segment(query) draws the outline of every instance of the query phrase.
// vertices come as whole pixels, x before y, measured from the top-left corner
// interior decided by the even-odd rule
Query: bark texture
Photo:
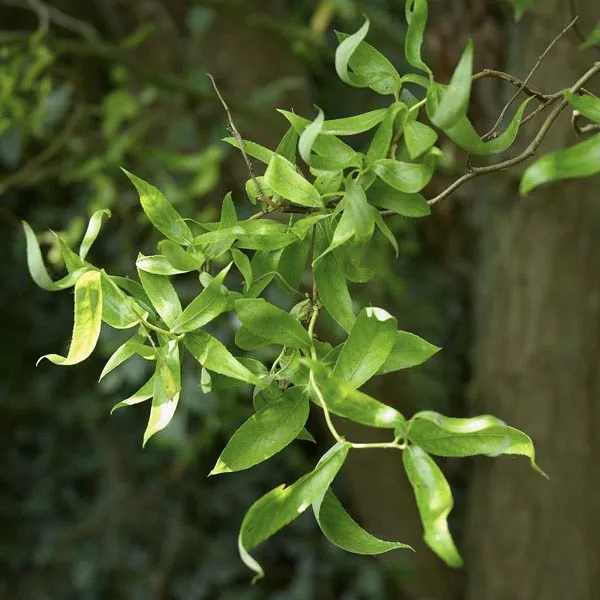
[[[514,185],[502,199],[491,188],[491,182],[484,183],[489,198],[482,233],[482,259],[478,278],[475,359],[476,375],[472,405],[473,413],[490,412],[529,433],[536,444],[539,462],[552,478],[548,482],[532,471],[525,460],[503,458],[475,462],[466,521],[467,600],[596,600],[600,593],[600,481],[597,470],[600,453],[600,379],[597,360],[600,355],[600,214],[599,179],[595,178],[542,188],[526,198],[519,198]],[[547,0],[536,3],[537,9],[528,19],[525,36],[513,43],[513,73],[523,75],[552,38],[570,20],[567,1]],[[536,84],[553,90],[572,82],[590,66],[595,56],[579,52],[577,38],[569,35],[549,57],[536,77]],[[566,115],[553,132],[546,150],[575,143]],[[582,3],[582,24],[585,28],[600,17],[600,8],[593,2]]]

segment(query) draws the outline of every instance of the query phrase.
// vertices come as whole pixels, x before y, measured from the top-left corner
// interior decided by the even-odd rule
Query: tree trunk
[[[539,463],[551,476],[550,482],[535,474],[523,459],[502,458],[476,461],[469,496],[466,527],[468,600],[596,600],[600,589],[600,518],[600,483],[597,460],[600,455],[600,378],[597,365],[600,348],[600,202],[597,178],[546,187],[522,199],[513,188],[507,197],[492,201],[482,226],[482,259],[478,278],[473,413],[490,412],[531,434],[536,446]],[[562,0],[536,2],[537,10],[529,19],[527,38],[512,47],[520,48],[518,66],[522,73],[533,64],[553,36],[570,20],[567,3]],[[554,90],[573,82],[595,59],[578,51],[576,36],[569,36],[550,54],[537,76],[536,84]],[[544,150],[575,143],[566,114]],[[580,21],[584,27],[598,20],[600,10],[589,2]]]

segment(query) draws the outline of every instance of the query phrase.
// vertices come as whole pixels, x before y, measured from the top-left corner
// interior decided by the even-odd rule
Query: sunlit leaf
[[[155,349],[150,346],[144,345],[144,338],[141,334],[136,334],[117,348],[114,353],[110,356],[103,369],[98,380],[101,380],[116,368],[130,358],[136,354],[147,360],[152,360],[156,358],[156,354]]]
[[[371,168],[386,184],[404,193],[416,193],[423,189],[431,179],[433,172],[432,166],[425,164],[419,164],[407,163],[391,159],[381,159],[372,164]]]
[[[306,127],[300,136],[298,145],[299,153],[306,164],[310,164],[310,159],[313,145],[323,126],[324,120],[324,115],[322,110],[318,108],[318,114],[314,121]]]
[[[162,233],[168,238],[178,243],[185,245],[191,244],[193,236],[187,224],[159,190],[138,177],[124,170],[124,172],[134,185],[139,193],[141,205],[148,218],[155,228]]]
[[[151,274],[138,269],[138,274],[143,287],[152,304],[164,322],[170,327],[176,320],[182,312],[181,305],[177,294],[173,286],[167,277],[160,275]]]
[[[274,155],[269,163],[265,175],[265,180],[272,189],[281,196],[296,204],[312,207],[321,207],[322,203],[321,198],[317,190],[301,175],[295,169],[294,165],[279,155]]]
[[[588,119],[596,123],[600,124],[600,98],[589,95],[575,95],[567,91],[565,95],[570,105]]]
[[[275,153],[271,150],[254,142],[244,140],[244,149],[249,156],[258,160],[266,164],[268,164]],[[240,145],[238,139],[234,137],[225,137],[223,141],[239,149],[240,149]]]
[[[452,492],[448,483],[442,472],[430,456],[422,449],[417,446],[411,445],[404,450],[403,455],[404,466],[409,480],[413,488],[424,529],[424,539],[428,546],[445,562],[451,567],[460,568],[464,563],[457,550],[448,528],[447,518],[453,506]]]
[[[255,580],[263,576],[263,571],[259,563],[249,554],[257,545],[271,536],[296,518],[310,506],[315,499],[327,489],[344,463],[349,447],[337,444],[321,460],[314,470],[302,477],[290,486],[281,485],[273,489],[258,500],[251,506],[243,520],[238,541],[239,552],[244,563],[257,574]]]
[[[152,436],[166,427],[172,419],[178,403],[181,389],[181,370],[178,343],[173,340],[159,350],[154,378],[154,386],[152,403],[149,420],[143,438],[143,447],[147,442]]]
[[[89,271],[80,276],[75,285],[74,316],[74,325],[71,343],[66,357],[55,354],[50,354],[43,356],[39,360],[46,358],[55,364],[65,366],[77,364],[89,357],[96,345],[100,334],[102,315],[102,298],[101,275],[99,271]]]
[[[414,160],[426,153],[434,145],[438,138],[438,134],[430,127],[418,121],[411,121],[404,126],[404,138],[410,157]]]
[[[134,305],[136,304],[135,300],[125,294],[118,286],[111,277],[102,272],[101,277],[102,295],[103,299],[102,306],[102,320],[112,327],[118,329],[127,329],[134,326],[140,322],[140,313],[144,314],[144,309],[138,305],[140,312],[136,312]]]
[[[114,405],[111,411],[111,415],[116,410],[123,407],[138,404],[152,398],[154,391],[154,374],[138,391],[137,391],[126,399]]]
[[[386,116],[388,109],[383,108],[374,110],[354,116],[337,119],[327,120],[324,122],[321,130],[323,134],[344,135],[353,135],[362,133],[371,129],[380,123]]]
[[[163,255],[158,255],[146,256],[140,253],[139,252],[136,262],[136,267],[140,270],[151,274],[163,276],[168,276],[180,274],[187,272],[188,269],[181,269],[177,268]]]
[[[111,211],[107,209],[103,209],[95,212],[90,219],[83,239],[80,246],[79,255],[82,260],[85,260],[90,249],[98,236],[102,223],[103,216],[110,217],[111,215]]]

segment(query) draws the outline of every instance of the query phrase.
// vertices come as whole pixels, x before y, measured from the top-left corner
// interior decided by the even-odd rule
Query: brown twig
[[[578,19],[578,16],[575,17],[550,43],[538,58],[533,67],[517,91],[516,91],[502,110],[496,122],[490,131],[481,138],[485,141],[495,135],[507,112],[514,102],[522,92],[524,92],[529,82],[548,54],[554,47],[566,34],[570,29],[574,27]]]
[[[526,85],[526,83],[514,76],[504,72],[490,69],[485,69],[480,72],[473,75],[472,77],[472,81],[476,81],[485,78],[496,78],[501,79],[519,88],[519,93],[522,92],[529,96],[537,99],[541,102],[547,102],[551,97],[551,95],[544,94],[533,89]]]
[[[580,120],[585,117],[578,111],[574,110],[571,117],[571,123],[574,130],[576,134],[580,136],[591,133],[595,133],[600,132],[600,124],[591,123],[583,126],[580,124]]]
[[[219,89],[214,78],[211,74],[207,73],[207,75],[211,81],[214,89],[226,113],[230,129],[237,141],[252,181],[259,194],[258,198],[263,202],[273,209],[275,208],[270,199],[265,196],[256,177],[249,157],[246,151],[244,141],[235,124],[230,110]]]

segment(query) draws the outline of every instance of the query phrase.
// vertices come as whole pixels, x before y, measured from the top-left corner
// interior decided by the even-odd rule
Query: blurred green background
[[[232,190],[241,215],[250,214],[243,187],[248,175],[241,157],[219,139],[227,135],[226,118],[205,73],[213,73],[244,137],[273,148],[286,128],[277,106],[312,118],[315,103],[332,119],[382,106],[376,94],[343,86],[334,72],[335,29],[352,33],[367,13],[372,24],[368,39],[403,71],[404,2],[395,0],[0,0],[0,353],[0,449],[0,597],[14,600],[123,599],[372,599],[593,600],[600,597],[600,551],[593,518],[600,502],[592,458],[598,446],[585,423],[600,422],[589,334],[599,320],[597,303],[573,316],[576,331],[560,317],[596,292],[576,277],[592,277],[597,211],[585,203],[592,184],[579,183],[573,216],[517,206],[516,178],[496,178],[458,193],[425,220],[391,219],[402,252],[396,260],[384,244],[368,260],[377,275],[368,285],[354,289],[359,302],[384,307],[397,316],[402,327],[444,347],[444,351],[419,369],[382,378],[369,391],[408,414],[426,406],[458,417],[482,408],[541,438],[540,464],[558,481],[545,486],[519,466],[528,493],[505,493],[519,483],[510,458],[496,471],[489,461],[447,461],[442,465],[453,485],[456,505],[450,522],[468,562],[465,572],[451,572],[423,546],[413,498],[397,456],[371,452],[351,457],[337,488],[350,512],[373,533],[413,544],[418,553],[395,552],[378,559],[348,555],[327,543],[308,512],[265,544],[260,553],[268,577],[254,587],[237,553],[237,533],[245,510],[264,492],[309,470],[328,440],[316,414],[310,417],[318,447],[300,441],[252,471],[206,479],[228,436],[253,410],[249,391],[203,395],[193,364],[185,364],[183,396],[174,422],[143,451],[140,444],[148,412],[145,404],[109,415],[112,406],[146,381],[143,361],[130,360],[97,385],[103,363],[121,342],[120,332],[104,331],[94,356],[83,364],[69,369],[35,361],[43,354],[65,350],[73,323],[70,292],[51,294],[38,289],[28,277],[20,219],[26,219],[38,233],[54,276],[62,273],[61,257],[49,228],[77,243],[93,211],[107,207],[113,212],[92,251],[94,261],[110,273],[133,276],[137,251],[150,255],[158,238],[141,213],[135,192],[118,167],[124,167],[160,188],[185,217],[212,220],[226,191]],[[509,3],[489,0],[431,0],[426,54],[440,82],[448,79],[468,37],[475,39],[478,67],[514,68],[520,76],[568,18],[564,3],[548,0],[516,30]],[[577,372],[563,375],[559,389],[578,397],[588,413],[567,423],[569,440],[580,435],[589,441],[568,469],[554,442],[569,412],[561,412],[561,395],[552,404],[536,403],[530,389],[557,387],[550,374],[567,366]],[[538,311],[536,284],[553,299],[543,272],[575,276],[575,288],[563,278],[555,285],[572,290],[527,339],[530,356],[544,362],[510,368],[511,351],[524,345],[518,336]],[[576,43],[568,42],[540,76],[548,89],[555,90],[581,65]],[[473,119],[490,125],[508,93],[495,82],[484,82],[474,90]],[[502,250],[518,233],[550,253],[537,259],[535,278],[518,270],[532,248],[514,243],[508,257]],[[463,164],[444,140],[445,167],[432,184],[432,193],[448,184]],[[510,313],[515,335],[506,340],[501,327]],[[569,354],[562,355],[563,326],[571,332]],[[559,558],[550,543],[563,544],[568,557]],[[564,494],[568,488],[583,495],[579,503]],[[551,532],[557,521],[564,524],[555,540]],[[600,11],[584,1],[583,10]]]

